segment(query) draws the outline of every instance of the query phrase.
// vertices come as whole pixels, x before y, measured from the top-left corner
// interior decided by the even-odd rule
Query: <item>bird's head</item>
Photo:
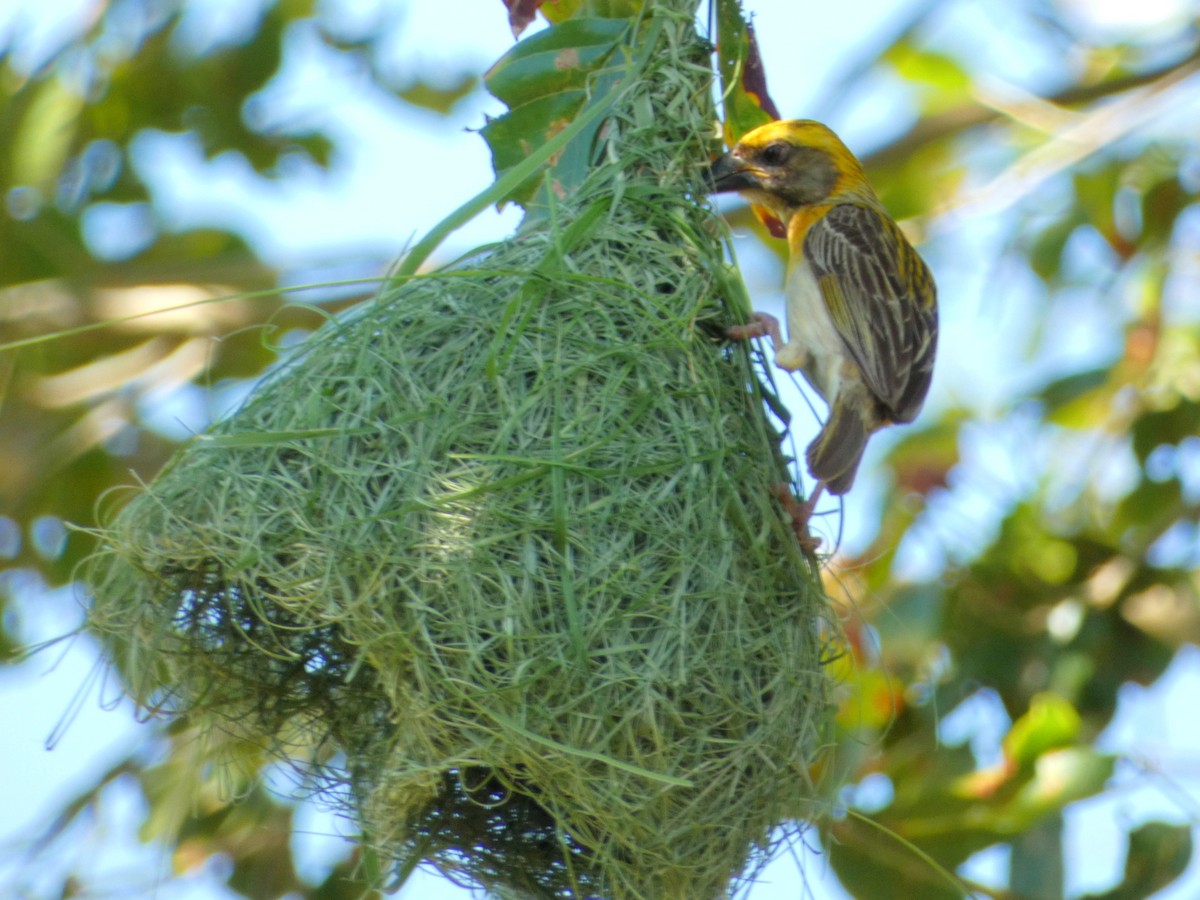
[[[786,222],[795,211],[802,207],[823,202],[847,189],[867,185],[860,165],[843,143],[828,127],[811,120],[789,120],[768,123],[745,134],[732,150],[714,162],[708,172],[710,193],[737,191],[753,204],[764,207]]]

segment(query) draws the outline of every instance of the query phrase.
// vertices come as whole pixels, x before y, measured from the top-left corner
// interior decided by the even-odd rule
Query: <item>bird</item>
[[[790,250],[785,284],[787,337],[784,341],[776,318],[759,312],[750,325],[730,327],[732,338],[771,336],[778,368],[799,372],[829,407],[829,414],[805,454],[808,470],[817,483],[802,505],[787,493],[797,534],[807,537],[807,522],[823,490],[838,496],[850,491],[869,438],[887,425],[911,423],[919,414],[930,386],[936,353],[938,325],[936,287],[931,271],[885,208],[868,181],[860,162],[831,129],[815,120],[772,121],[747,132],[729,152],[712,162],[706,174],[709,193],[737,192],[783,226]]]

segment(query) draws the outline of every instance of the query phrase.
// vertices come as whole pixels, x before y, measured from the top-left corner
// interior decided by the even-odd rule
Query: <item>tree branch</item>
[[[925,147],[955,133],[994,121],[1002,117],[1001,111],[977,102],[969,102],[955,109],[921,119],[906,133],[887,145],[860,158],[866,169],[883,167],[900,162]],[[1200,61],[1200,45],[1197,45],[1188,55],[1164,66],[1092,84],[1074,85],[1046,98],[1046,102],[1061,106],[1077,106],[1147,85]]]

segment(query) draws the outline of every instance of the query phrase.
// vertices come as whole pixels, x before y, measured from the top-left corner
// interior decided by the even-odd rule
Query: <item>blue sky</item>
[[[231,222],[275,263],[289,268],[365,245],[391,255],[491,182],[490,159],[482,138],[470,132],[501,107],[483,94],[462,105],[451,121],[386,102],[352,72],[322,67],[319,43],[297,32],[284,74],[271,89],[274,107],[298,121],[325,121],[354,140],[330,173],[301,172],[285,186],[256,181],[233,156],[207,162],[183,136],[147,135],[138,146],[138,165],[154,187],[169,228]],[[0,721],[21,724],[0,743],[0,771],[10,774],[0,815],[0,848],[26,840],[88,780],[146,737],[114,686],[97,677],[95,645],[84,637],[18,666],[0,669]],[[920,4],[914,0],[855,0],[840,4],[797,3],[792,0],[746,0],[755,18],[772,94],[784,117],[822,117],[857,151],[866,152],[905,128],[914,115],[909,88],[877,75],[841,86],[861,56],[887,41]],[[1200,653],[1183,651],[1166,676],[1151,688],[1127,687],[1103,747],[1130,755],[1115,780],[1122,788],[1072,808],[1067,823],[1070,892],[1101,889],[1121,873],[1125,828],[1156,815],[1176,821],[1197,819],[1200,735],[1191,712],[1200,684]],[[985,411],[979,454],[1014,435],[989,431],[986,410],[998,407],[1021,386],[1021,369],[996,349],[995,333],[1025,334],[1037,293],[1017,280],[1007,285],[1003,305],[991,293],[1004,229],[1003,210],[932,223],[924,252],[939,277],[942,305],[943,352],[929,402],[932,409],[968,401]],[[456,69],[465,62],[481,71],[513,44],[500,0],[458,0],[451,28],[441,3],[332,0],[324,6],[363,22],[381,8],[398,13],[393,52],[407,66]],[[139,813],[132,791],[117,783],[106,797],[103,817],[75,837],[73,851],[86,868],[115,888],[137,872],[131,897],[210,898],[227,896],[207,872],[169,883],[170,861],[161,849],[140,845],[133,836]],[[1030,44],[1026,34],[1006,41],[1004,3],[958,2],[938,18],[940,30],[997,83],[1032,91],[1044,87],[1062,61],[1059,49]],[[750,893],[751,900],[843,897],[818,854],[781,858]],[[54,637],[82,620],[80,601],[70,590],[47,592],[32,582],[22,586],[17,632],[33,641]],[[1098,35],[1132,18],[1145,28],[1186,6],[1181,0],[1145,0],[1139,3],[1062,0],[1068,15],[1085,16]],[[1005,726],[985,694],[946,718],[946,739],[972,740],[986,756]],[[299,859],[311,865],[340,851],[351,826],[310,808],[302,812]],[[779,313],[781,270],[767,254],[744,238],[735,244],[758,308]],[[0,7],[0,34],[16,15],[39,24],[23,49],[32,54],[89,1],[57,0],[19,9]],[[235,0],[190,0],[196,46],[235,32],[248,4]],[[868,538],[858,523],[872,521],[880,490],[869,472],[887,440],[872,446],[860,484],[846,502],[844,543],[852,549]],[[446,256],[507,233],[517,221],[512,211],[484,214],[451,238]],[[451,900],[465,893],[431,876],[404,888],[401,897]],[[915,577],[939,564],[940,543],[933,539],[910,548],[905,563]],[[962,501],[981,541],[998,510],[979,497]],[[1004,853],[992,850],[972,863],[972,874],[989,882],[1003,877]],[[1071,353],[1104,354],[1103,336],[1084,334]],[[1196,866],[1187,884],[1161,895],[1186,899],[1200,895]],[[0,852],[0,892],[19,857]],[[805,430],[804,402],[793,393],[785,398]],[[398,177],[404,172],[454,172],[451,179]],[[1015,494],[1025,488],[1016,469],[1001,474]],[[1174,783],[1147,772],[1159,767],[1173,774]]]

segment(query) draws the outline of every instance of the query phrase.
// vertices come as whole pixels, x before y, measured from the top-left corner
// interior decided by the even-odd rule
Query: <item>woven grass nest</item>
[[[392,283],[372,302],[322,328],[260,385],[240,410],[191,443],[100,531],[101,546],[84,573],[95,598],[91,618],[140,701],[326,764],[330,795],[345,796],[375,850],[401,868],[419,858],[505,897],[710,898],[727,895],[770,845],[775,826],[804,814],[826,705],[822,652],[823,595],[768,485],[790,479],[779,436],[767,417],[750,349],[713,339],[723,325],[746,314],[732,286],[713,215],[686,195],[706,156],[711,109],[686,3],[663,3],[672,53],[652,55],[656,117],[635,114],[647,88],[633,83],[605,127],[600,165],[578,192],[512,239],[445,270]]]

